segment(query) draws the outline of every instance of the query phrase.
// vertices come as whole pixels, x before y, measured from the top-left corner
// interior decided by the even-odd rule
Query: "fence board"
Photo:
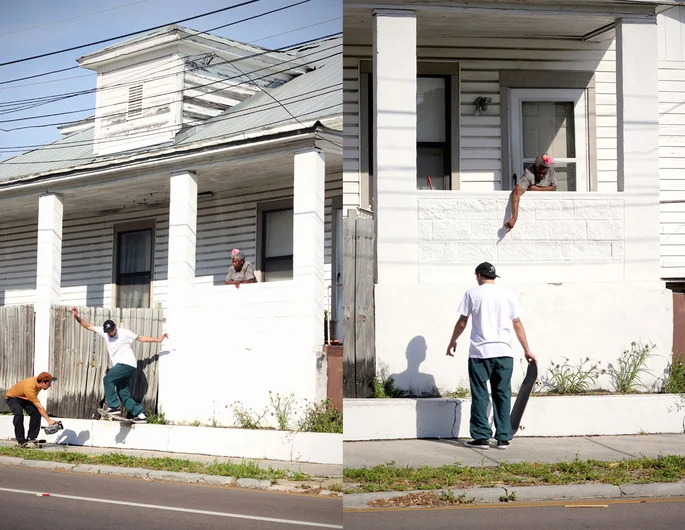
[[[48,402],[49,413],[56,416],[71,418],[90,418],[104,401],[104,388],[103,379],[110,363],[104,339],[80,326],[73,317],[70,308],[62,306],[52,306],[52,331],[53,347],[50,359],[51,374],[59,379],[51,387]],[[96,327],[101,327],[106,319],[112,319],[118,327],[128,329],[140,335],[158,337],[162,334],[163,316],[161,310],[149,308],[143,309],[112,309],[79,307],[79,316]],[[146,411],[157,412],[157,403],[159,344],[134,342],[132,347],[139,364],[131,386],[133,398],[142,404]]]
[[[371,397],[373,379],[376,371],[375,358],[375,322],[374,299],[375,267],[375,234],[373,218],[365,213],[352,211],[344,221],[344,312],[345,337],[344,346],[344,397]]]
[[[0,398],[0,412],[10,412],[4,400],[5,392],[16,383],[23,379],[34,376],[34,343],[35,315],[33,305],[0,306]]]

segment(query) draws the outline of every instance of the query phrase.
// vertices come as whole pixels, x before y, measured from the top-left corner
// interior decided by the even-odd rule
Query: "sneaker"
[[[27,448],[29,446],[29,442],[27,441],[20,443],[17,444],[17,447],[22,448]]]
[[[115,408],[111,408],[111,407],[107,409],[107,414],[112,415],[121,415],[121,410],[119,407]]]
[[[134,422],[139,423],[145,423],[147,422],[147,418],[145,414],[144,413],[140,413],[139,415],[134,418],[133,419]]]
[[[481,440],[472,440],[464,443],[465,446],[468,447],[485,450],[489,449],[489,441],[485,439]]]
[[[511,445],[509,441],[505,441],[501,440],[497,442],[497,449],[503,450],[509,448]]]

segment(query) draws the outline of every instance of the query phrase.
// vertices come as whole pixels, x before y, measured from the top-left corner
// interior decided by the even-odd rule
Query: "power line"
[[[0,63],[0,67],[19,63],[59,54],[100,44],[145,33],[171,25],[179,24],[185,22],[199,18],[234,9],[262,1],[263,0],[246,0],[244,2],[191,17],[168,23],[121,35],[114,37],[76,46],[23,58]]]
[[[325,48],[287,60],[282,61],[277,64],[267,66],[253,70],[251,74],[265,70],[269,70],[274,67],[324,52],[334,48],[340,47],[340,43],[335,45]],[[228,61],[242,73],[240,75],[223,78],[204,84],[191,87],[191,89],[199,89],[204,88],[235,79],[248,76],[234,64],[243,59],[241,58]],[[9,132],[20,130],[66,125],[71,122],[53,122],[48,124],[30,125],[5,129],[0,128],[0,131]],[[286,68],[281,70],[269,73],[259,77],[257,80],[265,79],[271,76],[290,71],[292,68]],[[159,94],[154,94],[154,98],[182,93],[187,89],[183,89]],[[109,119],[113,117],[126,115],[128,111],[121,111],[123,112],[106,115],[95,119]],[[212,94],[224,90],[224,86],[217,89],[207,92],[204,95]],[[298,64],[301,66],[307,66],[317,62],[317,60]],[[247,84],[243,81],[235,84],[230,87],[233,88]],[[168,105],[166,103],[163,103],[146,108],[155,108]],[[121,104],[114,104],[106,105],[99,107],[102,108],[122,105]],[[249,79],[250,82],[260,88],[253,80]],[[33,118],[21,118],[20,121]],[[95,110],[93,109],[83,109],[86,110]],[[35,119],[41,117],[32,117]],[[50,115],[45,115],[44,118]]]
[[[23,102],[36,102],[36,104],[8,111],[0,112],[2,114],[17,112],[34,108],[43,104],[48,104],[65,99],[95,92],[98,89],[94,88],[81,91],[59,94],[65,98],[59,98],[55,96],[43,96],[39,98],[30,98],[23,100],[17,100],[0,104],[0,106],[15,104]],[[278,8],[236,21],[203,31],[199,31],[181,38],[179,42],[188,38],[241,23],[272,14],[301,5],[311,0],[301,0],[301,1]],[[275,50],[264,50],[264,51],[243,58],[248,58],[273,53]],[[128,52],[130,53],[120,54],[120,58],[137,52]],[[125,82],[114,86],[126,86]],[[176,68],[173,65],[170,69]],[[198,54],[199,57],[204,54]],[[114,88],[112,85],[109,89]]]
[[[316,23],[303,26],[281,33],[271,35],[247,42],[247,44],[252,44],[277,37],[293,33],[332,22],[342,19],[342,16],[330,19],[324,20]],[[21,85],[17,85],[10,87],[2,87],[0,90],[8,90],[30,86],[35,86],[44,84],[48,84],[91,76],[96,74],[94,72],[90,72],[85,74],[44,81],[40,81],[35,83],[28,83]],[[5,103],[0,103],[1,107]],[[200,56],[205,54],[196,54]],[[140,0],[144,2],[148,0]],[[129,6],[133,4],[125,4]],[[278,51],[279,49],[273,50]]]
[[[66,148],[70,146],[77,146],[90,145],[90,141],[84,142],[76,141],[74,142],[62,142],[59,146],[47,147],[51,144],[45,145],[6,146],[0,147],[0,151],[8,152],[12,151],[41,148],[48,150]],[[125,134],[111,137],[106,141],[114,142],[122,138],[133,138],[137,135]],[[156,130],[152,133],[146,133],[141,136],[147,136],[168,130],[173,130],[177,127],[175,126],[164,127]],[[337,52],[326,56],[319,58],[311,62],[316,62],[334,57],[339,55],[343,52]],[[340,47],[339,44],[325,49],[326,50]],[[240,110],[226,116],[232,118]],[[215,117],[211,120],[219,121],[221,118]],[[316,51],[309,55],[321,53]],[[200,127],[208,122],[198,124]],[[247,83],[244,81],[235,86]],[[217,91],[206,92],[210,94]],[[252,71],[253,73],[262,69]],[[209,84],[215,84],[215,82]]]
[[[55,20],[40,24],[23,28],[13,30],[2,33],[0,33],[0,36],[16,33],[50,25],[63,22],[80,18],[109,11],[118,9],[146,2],[149,0],[138,0],[138,1],[125,4],[83,14],[71,17],[58,20]]]
[[[65,160],[51,160],[43,161],[21,162],[13,162],[9,158],[8,161],[1,162],[0,165],[21,165],[38,164],[61,163]],[[309,115],[338,107],[341,106],[337,103],[312,111],[306,112],[298,115],[295,119],[304,118]],[[98,160],[96,156],[86,158],[71,158],[72,161],[104,162],[109,161],[117,161],[116,158]],[[279,120],[267,123],[260,126],[262,129],[291,121],[290,117],[285,119]],[[216,136],[205,139],[205,141],[221,138],[221,136]],[[234,134],[237,136],[244,131],[238,131]],[[65,170],[74,168],[59,168]],[[340,144],[336,144],[333,142],[336,146],[341,147]]]

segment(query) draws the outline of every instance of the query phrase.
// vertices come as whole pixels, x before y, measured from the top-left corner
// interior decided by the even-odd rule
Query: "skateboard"
[[[510,418],[512,433],[513,436],[519,428],[523,413],[525,409],[528,400],[538,376],[538,369],[536,361],[528,364],[528,368],[511,412]]]
[[[135,422],[132,420],[124,418],[119,415],[110,415],[106,409],[98,408],[97,411],[100,415],[100,420],[107,421],[118,421],[123,425],[128,427],[135,428]]]
[[[45,439],[42,439],[38,440],[27,440],[28,445],[27,448],[29,447],[38,448],[42,448],[43,444],[47,443]]]

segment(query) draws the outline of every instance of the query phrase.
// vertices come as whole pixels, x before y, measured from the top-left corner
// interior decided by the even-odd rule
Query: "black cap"
[[[110,320],[106,320],[104,323],[103,328],[106,333],[108,333],[114,330],[115,329],[115,325],[114,321]]]
[[[491,264],[487,262],[483,262],[476,267],[475,272],[485,277],[490,279],[494,279],[496,277],[500,277],[496,273],[495,267]]]

